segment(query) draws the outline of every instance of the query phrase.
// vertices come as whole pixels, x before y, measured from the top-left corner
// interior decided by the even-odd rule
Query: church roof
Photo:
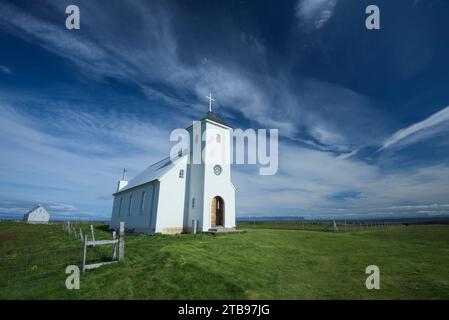
[[[146,169],[134,178],[130,180],[127,186],[115,193],[120,193],[138,186],[151,182],[160,178],[178,163],[178,161],[173,162],[170,157],[161,160],[151,165]]]
[[[207,119],[223,125],[230,127],[229,125],[225,123],[222,119],[212,112],[210,111],[208,112],[207,112],[206,116],[201,119],[202,120]]]

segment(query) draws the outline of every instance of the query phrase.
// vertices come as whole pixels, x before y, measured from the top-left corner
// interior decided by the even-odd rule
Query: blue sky
[[[112,194],[124,166],[132,177],[152,163],[167,155],[170,149],[169,134],[174,128],[184,128],[207,111],[206,95],[211,91],[217,101],[214,111],[236,128],[279,128],[279,172],[273,176],[259,176],[257,166],[234,166],[232,178],[237,187],[237,216],[298,215],[309,217],[391,217],[449,215],[449,35],[449,2],[441,0],[353,1],[331,0],[259,1],[75,1],[81,11],[81,30],[65,30],[65,8],[74,1],[0,1],[0,214],[21,214],[38,202],[44,203],[56,217],[110,218]],[[365,28],[365,7],[370,4],[379,5],[381,12],[381,30],[370,31]]]

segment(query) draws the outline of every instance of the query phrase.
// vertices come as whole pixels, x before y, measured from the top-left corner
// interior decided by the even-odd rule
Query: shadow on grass
[[[106,232],[110,232],[111,230],[109,226],[110,225],[99,225],[95,226],[96,231],[97,230],[100,230]]]

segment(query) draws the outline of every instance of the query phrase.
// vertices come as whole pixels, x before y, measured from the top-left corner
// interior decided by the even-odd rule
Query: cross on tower
[[[124,182],[126,175],[127,171],[125,167],[123,170],[122,179]]]
[[[212,101],[216,102],[215,101],[212,97],[210,92],[210,95],[205,97],[209,100],[209,112],[213,111],[212,110]]]

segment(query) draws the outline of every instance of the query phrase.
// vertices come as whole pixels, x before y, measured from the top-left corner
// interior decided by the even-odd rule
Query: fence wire
[[[295,230],[330,232],[351,232],[371,230],[390,228],[396,226],[400,226],[401,224],[384,221],[336,221],[332,220],[314,221],[290,221],[284,220],[262,221],[255,220],[251,221],[237,222],[237,228],[258,229],[272,229]]]
[[[44,295],[49,292],[60,289],[65,289],[66,269],[68,265],[77,265],[81,270],[83,248],[80,233],[88,235],[89,241],[92,238],[90,224],[74,222],[70,222],[70,226],[65,222],[45,226],[45,231],[38,232],[50,232],[57,237],[59,243],[51,243],[51,238],[41,241],[40,236],[38,241],[18,242],[11,236],[4,236],[5,240],[0,242],[0,299],[26,298]],[[87,249],[87,261],[93,263],[111,260],[112,246],[94,246]],[[95,232],[95,240],[107,240],[105,232]]]

